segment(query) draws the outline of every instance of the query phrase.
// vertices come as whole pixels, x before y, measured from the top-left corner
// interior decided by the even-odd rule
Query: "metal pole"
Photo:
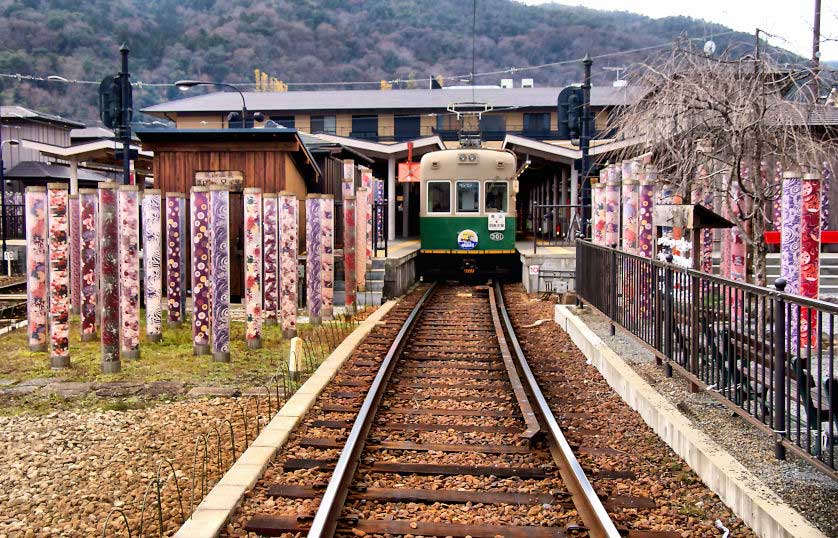
[[[617,306],[617,262],[616,251],[617,245],[612,243],[611,248],[610,287],[611,303],[611,314],[610,333],[613,337],[616,333],[616,327],[613,321],[616,321],[618,309]]]
[[[672,295],[673,289],[673,275],[672,266],[673,256],[670,252],[666,257],[667,265],[665,271],[665,284],[664,286],[665,300],[664,306],[665,310],[665,316],[664,353],[667,360],[665,367],[665,373],[667,377],[672,377],[672,368],[669,361],[672,359],[673,343],[673,299]]]
[[[588,53],[583,60],[584,77],[582,86],[583,102],[582,130],[580,138],[580,148],[582,155],[581,169],[582,179],[582,219],[583,234],[585,224],[589,217],[590,195],[585,196],[585,186],[587,181],[589,181],[589,150],[590,140],[593,134],[591,131],[591,113],[590,102],[591,80],[591,73],[592,59]]]
[[[785,424],[786,420],[785,413],[786,396],[785,392],[786,374],[786,344],[785,339],[786,327],[785,302],[781,295],[777,295],[775,306],[774,351],[774,400],[773,404],[774,420],[774,429],[777,436],[775,443],[775,457],[783,461],[786,457],[786,451],[781,442],[786,434]],[[782,293],[786,286],[786,279],[778,278],[774,284],[778,292]]]
[[[128,186],[131,182],[130,165],[130,154],[131,132],[130,124],[131,118],[131,110],[126,106],[128,97],[130,90],[130,75],[128,71],[128,60],[129,48],[124,44],[120,47],[121,61],[121,67],[120,78],[122,102],[122,127],[121,132],[123,144],[123,184]]]
[[[2,122],[0,122],[0,206],[2,206],[2,216],[0,216],[2,220],[0,224],[2,227],[2,249],[3,257],[5,260],[7,249],[7,211],[5,189],[5,166],[2,154],[3,145],[2,136]],[[9,263],[7,275],[11,277],[11,266]]]

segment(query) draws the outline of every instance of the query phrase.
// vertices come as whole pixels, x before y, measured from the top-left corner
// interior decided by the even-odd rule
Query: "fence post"
[[[539,222],[537,218],[536,212],[537,208],[537,203],[533,200],[532,207],[532,215],[533,237],[533,254],[535,255],[537,251],[537,244],[538,226]]]
[[[775,443],[775,457],[780,460],[786,460],[786,451],[782,441],[786,434],[785,425],[786,420],[785,413],[786,396],[785,392],[786,376],[786,359],[785,340],[786,328],[785,301],[778,293],[775,303],[774,354],[774,400],[773,404],[774,420],[774,430],[777,437]],[[779,278],[773,283],[778,292],[783,293],[787,283],[785,279]]]
[[[618,295],[617,290],[617,260],[616,251],[617,245],[612,243],[611,248],[610,286],[611,304],[611,314],[610,333],[613,337],[616,333],[616,328],[614,322],[617,318],[618,309],[617,304]]]
[[[664,354],[667,360],[665,364],[665,373],[667,377],[672,377],[672,368],[670,362],[672,359],[673,333],[673,307],[672,303],[673,297],[673,275],[672,266],[673,256],[670,252],[666,257],[667,265],[665,269],[664,302],[665,327],[664,340]]]
[[[690,367],[691,373],[697,377],[700,377],[699,366],[699,345],[700,321],[699,317],[703,310],[701,306],[700,283],[700,278],[697,273],[689,274],[691,286],[690,346]],[[690,381],[690,393],[696,393],[700,390],[697,383]],[[698,257],[698,249],[695,248],[693,256]]]

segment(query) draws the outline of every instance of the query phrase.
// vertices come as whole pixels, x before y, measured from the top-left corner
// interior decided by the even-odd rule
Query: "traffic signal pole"
[[[589,54],[587,54],[583,60],[584,76],[582,87],[583,101],[582,131],[580,138],[580,149],[582,154],[580,175],[581,173],[581,180],[582,226],[582,233],[587,236],[587,224],[591,216],[590,203],[590,188],[589,177],[590,173],[589,150],[592,133],[590,101],[591,85],[591,72],[592,60]]]

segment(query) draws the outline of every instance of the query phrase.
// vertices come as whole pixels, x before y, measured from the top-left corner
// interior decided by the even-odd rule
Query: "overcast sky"
[[[814,14],[814,0],[696,0],[687,2],[682,0],[560,0],[555,3],[583,6],[594,9],[630,11],[655,18],[681,15],[716,22],[740,31],[753,33],[756,27],[782,37],[769,39],[769,43],[789,49],[807,58],[811,57],[812,45],[812,30]],[[822,0],[821,31],[822,35],[821,56],[822,60],[838,60],[838,0]],[[554,0],[517,0],[529,4],[544,4]]]

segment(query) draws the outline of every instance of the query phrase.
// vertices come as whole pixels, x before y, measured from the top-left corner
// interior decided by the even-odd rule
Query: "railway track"
[[[576,459],[525,360],[506,313],[499,287],[440,286],[427,288],[408,314],[405,307],[390,316],[384,331],[372,334],[365,342],[368,351],[355,354],[321,396],[317,418],[310,421],[268,486],[267,494],[281,510],[251,515],[244,529],[267,537],[306,533],[313,538],[340,535],[401,535],[488,538],[587,536],[616,538],[619,534]],[[379,347],[389,341],[385,352]]]

